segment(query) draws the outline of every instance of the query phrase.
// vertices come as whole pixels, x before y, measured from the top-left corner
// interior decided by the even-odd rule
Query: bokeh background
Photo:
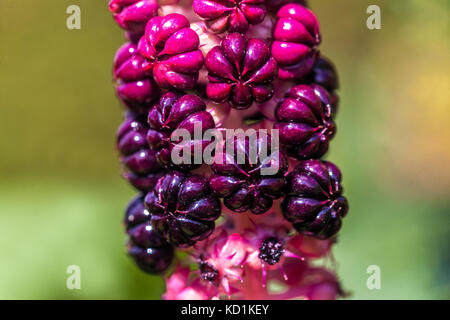
[[[122,33],[112,20],[105,1],[79,0],[0,0],[0,299],[158,299],[163,291],[163,279],[142,274],[125,255],[123,230],[121,224],[124,208],[135,192],[121,179],[115,147],[115,131],[121,120],[121,107],[115,98],[111,78],[111,64],[115,51],[123,41]],[[323,39],[322,52],[334,61],[339,70],[341,105],[337,120],[339,132],[332,143],[328,157],[340,166],[344,174],[345,191],[351,206],[335,250],[338,272],[344,285],[356,299],[417,299],[450,298],[450,192],[449,23],[450,2],[443,0],[428,1],[418,0],[392,1],[356,0],[309,0],[320,20]],[[381,6],[382,30],[366,29],[366,9],[371,3]],[[81,8],[82,30],[66,29],[66,7],[77,3]],[[66,290],[66,267],[73,264],[81,266],[81,290]],[[368,265],[378,265],[381,269],[381,290],[368,290],[366,285]]]

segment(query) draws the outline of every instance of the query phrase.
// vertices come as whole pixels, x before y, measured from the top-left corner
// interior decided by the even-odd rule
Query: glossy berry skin
[[[189,94],[181,96],[180,94],[169,91],[161,97],[159,103],[153,106],[148,115],[148,121],[150,128],[147,133],[147,140],[152,150],[154,150],[158,161],[161,165],[167,168],[174,167],[184,170],[191,170],[202,165],[194,163],[193,155],[197,144],[201,151],[211,142],[203,139],[203,133],[209,129],[215,128],[214,120],[210,113],[206,111],[206,106],[203,100],[197,96]],[[184,152],[189,152],[188,161],[182,161],[178,164],[173,163],[172,150],[181,156]],[[181,141],[176,136],[180,133],[182,128],[189,133],[189,137],[188,141]],[[200,126],[202,135],[198,140],[194,133],[195,126]]]
[[[277,12],[280,8],[286,4],[291,3],[297,3],[304,6],[304,7],[308,7],[307,2],[304,0],[266,0],[266,5],[269,12]]]
[[[113,14],[115,20],[119,26],[128,31],[133,32],[140,33],[144,31],[147,21],[151,18],[157,15],[158,5],[157,0],[111,0],[109,3],[109,9]]]
[[[153,101],[159,96],[159,91],[155,84],[151,79],[151,66],[143,57],[138,54],[136,45],[129,42],[121,46],[118,50],[115,57],[113,73],[117,84],[116,87],[117,94],[119,98],[125,105],[128,109],[136,113],[147,113]]]
[[[156,231],[150,223],[150,214],[145,208],[142,196],[138,196],[130,202],[126,210],[125,223],[127,234],[129,238],[127,247],[128,253],[142,270],[151,274],[158,274],[163,272],[168,269],[173,259],[174,253],[173,247]]]
[[[158,183],[153,190],[146,195],[145,200],[145,205],[152,217],[152,225],[172,244],[178,247],[187,247],[192,245],[197,241],[205,239],[213,232],[215,225],[214,221],[221,215],[221,205],[219,200],[214,196],[209,187],[208,179],[202,176],[183,173],[178,171],[171,171],[159,179]]]
[[[302,162],[287,176],[287,194],[281,205],[283,214],[286,219],[293,224],[294,228],[300,233],[322,239],[326,239],[331,237],[337,233],[341,227],[342,219],[346,214],[348,210],[348,206],[347,199],[342,196],[341,177],[341,172],[335,165],[330,162],[317,160],[307,160]]]
[[[271,137],[267,135],[267,152],[261,152],[266,145],[266,141],[260,133],[254,139],[235,137],[232,142],[229,139],[223,148],[223,153],[217,157],[222,157],[221,165],[217,160],[211,166],[214,173],[210,178],[210,184],[211,188],[219,197],[223,198],[224,205],[229,209],[235,212],[243,212],[249,210],[254,214],[261,214],[266,212],[272,207],[274,199],[280,198],[283,194],[283,189],[285,181],[284,174],[287,169],[287,158],[278,150],[271,151]],[[234,150],[234,157],[227,153],[227,145],[234,141],[234,146],[228,146],[229,149]],[[275,169],[271,172],[265,172],[260,169],[270,167]],[[256,159],[252,159],[252,154],[258,155]],[[241,154],[244,161],[240,161]]]
[[[328,92],[322,87],[318,85],[298,85],[291,88],[284,99],[277,106],[275,112],[276,121],[273,128],[279,130],[280,143],[284,145],[289,156],[296,158],[300,160],[312,158],[320,158],[328,151],[329,141],[334,135],[336,130],[335,124],[333,120],[334,112]]]
[[[258,24],[262,22],[267,13],[264,0],[193,0],[193,8],[195,13],[205,20],[209,28],[216,33],[221,33],[227,31],[232,32],[247,33],[250,24]]]
[[[199,47],[199,38],[195,31],[190,28],[190,24],[187,18],[180,14],[174,13],[163,17],[159,16],[152,18],[147,24],[144,37],[139,41],[138,48],[141,55],[146,58],[151,66],[153,73],[153,77],[158,85],[163,88],[174,88],[182,90],[191,89],[195,84],[198,78],[198,73],[203,64],[203,55]]]
[[[339,97],[336,91],[339,87],[339,83],[338,76],[336,69],[333,63],[328,59],[322,56],[316,62],[306,80],[307,83],[312,83],[317,84],[325,88],[329,92],[330,96],[330,102],[332,106],[333,112],[335,115],[337,112],[339,101]]]
[[[307,75],[310,71],[318,57],[318,53],[316,49],[320,42],[319,25],[317,19],[312,11],[299,4],[294,3],[285,5],[276,13],[277,20],[273,32],[272,54],[278,63],[279,67],[279,78],[285,80],[301,79]]]
[[[156,157],[156,152],[150,149],[146,140],[148,125],[141,118],[131,115],[129,115],[119,128],[117,134],[117,147],[121,157],[121,161],[126,169],[124,176],[133,186],[142,191],[147,191],[153,188],[162,173],[162,168],[158,163]]]
[[[260,103],[269,100],[273,94],[273,90],[272,81],[276,78],[277,72],[277,64],[274,58],[270,54],[270,48],[262,41],[258,39],[248,39],[244,36],[238,33],[233,33],[226,36],[222,41],[220,45],[213,48],[205,57],[205,65],[209,72],[208,74],[209,82],[206,89],[208,98],[216,102],[222,102],[229,101],[232,107],[239,109],[246,109],[254,102]]]
[[[335,67],[333,63],[328,59],[322,56],[321,56],[314,65],[312,70],[308,77],[308,82],[313,83],[320,85],[326,89],[331,93],[339,88],[339,84],[337,72]]]

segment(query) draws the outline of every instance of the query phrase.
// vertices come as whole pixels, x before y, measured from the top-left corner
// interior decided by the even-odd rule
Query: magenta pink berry
[[[158,16],[151,19],[146,26],[145,36],[139,42],[138,48],[141,55],[147,59],[152,68],[153,73],[153,77],[159,86],[163,88],[174,88],[182,90],[193,88],[198,78],[199,71],[203,64],[203,55],[199,47],[199,38],[196,32],[190,28],[190,22],[181,14],[174,13],[163,17]]]
[[[139,192],[128,206],[124,221],[127,237],[127,252],[141,270],[151,274],[167,272],[164,299],[336,299],[344,294],[334,272],[314,265],[312,260],[330,256],[348,206],[341,184],[341,173],[334,164],[322,160],[336,131],[335,120],[339,99],[337,93],[338,81],[335,66],[319,53],[320,36],[317,18],[308,8],[305,0],[109,0],[109,8],[118,24],[125,30],[126,43],[117,51],[114,61],[113,75],[118,97],[126,107],[125,118],[117,133],[117,146],[124,176]],[[282,286],[282,291],[273,292],[274,282]],[[178,267],[170,268],[176,255]]]
[[[174,92],[169,91],[161,97],[159,103],[153,106],[148,115],[148,121],[150,128],[147,133],[147,140],[151,148],[155,153],[159,163],[166,168],[175,167],[190,170],[200,166],[202,162],[196,163],[193,157],[197,144],[201,151],[210,144],[210,140],[203,140],[203,133],[209,129],[215,128],[214,120],[210,113],[206,111],[206,106],[203,100],[195,95],[188,94],[182,96]],[[180,134],[182,129],[189,133],[188,141],[180,141],[182,138],[174,136]],[[172,152],[180,156],[180,163],[174,164],[172,156]],[[202,134],[198,140],[194,133],[196,125]],[[187,162],[183,160],[184,152],[188,152]]]
[[[279,130],[280,143],[284,145],[289,156],[299,159],[318,158],[322,156],[328,151],[329,141],[335,134],[336,128],[333,118],[334,112],[328,92],[322,87],[318,85],[306,86],[308,85],[297,85],[290,89],[284,99],[280,102],[275,111],[276,121],[273,128]]]
[[[317,59],[318,55],[316,48],[320,42],[319,25],[316,17],[310,10],[299,4],[285,4],[277,13],[277,20],[273,32],[272,54],[279,65],[279,78],[289,80],[302,78],[308,74]]]
[[[308,7],[306,0],[266,0],[266,4],[267,8],[270,12],[276,12],[283,6],[289,3],[297,3],[304,6],[304,7]]]
[[[109,3],[109,10],[113,13],[115,21],[117,22],[119,26],[128,31],[135,33],[142,33],[148,20],[153,17],[157,14],[158,6],[158,0],[111,0]]]
[[[151,75],[151,67],[147,61],[143,57],[138,54],[136,45],[132,43],[126,43],[118,49],[114,61],[114,78],[117,82],[116,89],[118,97],[128,109],[136,113],[146,113],[150,107],[152,102],[159,96],[159,91],[154,82],[149,76]]]
[[[221,33],[225,31],[232,32],[247,33],[250,24],[254,25],[262,22],[267,13],[264,0],[193,0],[193,8],[196,14],[205,20],[210,29],[217,33]]]
[[[208,76],[209,80],[206,89],[208,97],[215,102],[220,102],[229,101],[232,107],[239,109],[246,109],[254,102],[260,103],[269,100],[273,94],[273,89],[272,82],[277,74],[277,64],[274,58],[270,54],[270,49],[264,42],[258,39],[246,39],[246,37],[238,33],[233,33],[228,35],[222,40],[221,45],[213,48],[206,56],[205,61],[205,65],[209,72]]]

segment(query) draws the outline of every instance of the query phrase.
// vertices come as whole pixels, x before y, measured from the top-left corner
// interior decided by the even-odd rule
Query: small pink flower
[[[199,263],[201,278],[217,286],[220,292],[229,296],[236,291],[235,285],[241,283],[244,269],[243,267],[247,257],[247,245],[239,233],[228,234],[224,229],[219,228],[216,231],[216,236],[212,236],[208,239],[195,245],[195,255]]]
[[[190,271],[188,267],[183,267],[179,264],[176,269],[172,275],[166,279],[166,291],[163,295],[163,299],[168,300],[208,300],[217,295],[213,287],[202,284],[198,279],[190,279]]]

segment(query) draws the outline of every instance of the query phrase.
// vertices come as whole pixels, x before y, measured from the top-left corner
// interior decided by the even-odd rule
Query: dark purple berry
[[[114,78],[117,83],[116,88],[117,94],[119,98],[129,110],[141,114],[147,112],[150,107],[152,102],[159,96],[159,90],[149,76],[151,75],[151,65],[143,57],[138,54],[136,45],[132,43],[126,43],[118,49],[114,61]]]
[[[314,83],[320,85],[326,89],[330,92],[332,92],[339,88],[338,76],[334,64],[330,60],[322,56],[317,60],[308,78],[310,83]]]
[[[199,175],[193,175],[175,171],[171,171],[159,179],[154,189],[145,196],[145,204],[152,217],[152,225],[171,243],[176,246],[183,247],[191,246],[197,241],[202,240],[209,236],[213,231],[215,226],[214,221],[221,215],[221,206],[220,202],[212,193],[209,187],[208,179]]]
[[[165,167],[174,167],[185,170],[190,170],[200,166],[203,158],[200,158],[200,163],[195,163],[194,153],[199,149],[201,154],[204,148],[212,142],[203,140],[203,133],[209,129],[215,128],[214,120],[210,113],[206,111],[206,106],[202,99],[195,95],[189,94],[181,96],[173,92],[168,92],[161,97],[158,104],[154,105],[150,111],[148,117],[148,121],[150,128],[147,133],[147,141],[154,152],[159,163]],[[182,129],[189,133],[188,142],[178,136],[181,132]],[[196,125],[201,133],[200,139],[196,139],[194,132]],[[179,163],[175,164],[172,156],[172,152],[179,156]],[[185,157],[184,151],[189,154]]]
[[[336,128],[333,118],[335,111],[331,103],[329,94],[324,88],[318,85],[297,85],[290,89],[285,97],[277,106],[275,112],[276,122],[273,128],[279,130],[280,143],[285,146],[289,156],[296,158],[300,160],[311,158],[320,158],[328,151],[329,141],[335,134]]]
[[[247,33],[250,24],[258,24],[262,22],[267,12],[264,1],[265,0],[193,0],[193,8],[195,13],[206,20],[206,23],[211,30],[215,32],[220,33],[227,31],[232,32]]]
[[[170,265],[173,259],[174,252],[173,248],[153,227],[150,222],[151,217],[144,205],[142,196],[138,196],[131,201],[126,210],[125,221],[126,230],[129,237],[128,244],[128,253],[142,270],[148,273],[155,274],[165,271]]]
[[[292,223],[295,229],[302,234],[313,236],[322,239],[330,238],[338,232],[341,226],[341,220],[346,214],[348,210],[348,206],[347,199],[342,196],[341,178],[341,174],[338,168],[330,162],[317,160],[307,160],[302,162],[287,176],[287,194],[282,203],[282,211],[285,218]]]
[[[248,39],[244,36],[238,33],[233,33],[228,35],[222,40],[221,45],[215,47],[209,51],[205,58],[205,65],[209,72],[208,76],[209,80],[206,89],[207,94],[210,99],[216,102],[222,102],[229,101],[232,106],[237,109],[246,109],[255,101],[259,103],[264,102],[270,99],[274,93],[272,83],[277,74],[277,63],[270,53],[270,49],[262,40],[256,39]]]
[[[208,281],[213,283],[217,283],[219,279],[219,274],[218,270],[208,263],[205,261],[201,260],[200,259],[199,264],[200,275],[203,280]]]
[[[132,114],[128,114],[127,118],[120,127],[117,134],[117,147],[121,157],[121,161],[126,169],[123,176],[134,186],[141,191],[146,191],[150,190],[161,176],[162,168],[158,163],[156,157],[156,152],[149,148],[146,138],[148,126],[141,118]]]
[[[275,238],[271,237],[264,240],[259,249],[259,253],[258,257],[264,262],[270,264],[268,265],[273,265],[277,263],[280,259],[282,256],[284,252],[283,245]]]
[[[210,186],[218,196],[224,198],[224,205],[231,210],[237,212],[242,212],[250,210],[255,214],[261,214],[267,212],[272,206],[273,200],[283,196],[283,189],[285,181],[284,174],[287,169],[287,160],[283,154],[278,150],[271,151],[271,138],[269,135],[255,134],[254,139],[249,136],[241,137],[237,136],[232,139],[227,141],[223,147],[222,154],[217,156],[222,158],[221,164],[216,160],[211,167],[214,173],[210,178]],[[227,147],[233,151],[233,155],[227,154]],[[273,168],[272,172],[264,171],[269,168]],[[235,144],[232,146],[227,146],[231,143]]]

